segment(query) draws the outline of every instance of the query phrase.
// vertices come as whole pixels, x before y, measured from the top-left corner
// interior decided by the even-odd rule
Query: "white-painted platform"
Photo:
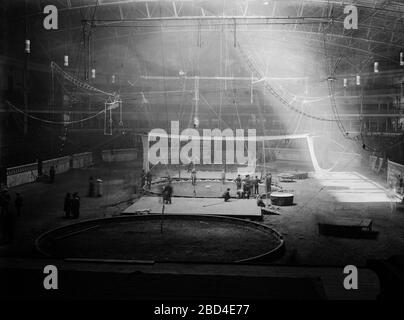
[[[165,205],[165,214],[193,214],[216,215],[220,215],[237,217],[261,219],[262,217],[260,207],[257,206],[255,199],[232,199],[228,202],[218,198],[188,198],[172,197],[172,204]],[[123,211],[124,214],[128,214],[149,209],[151,214],[162,214],[162,201],[160,197],[143,197]]]

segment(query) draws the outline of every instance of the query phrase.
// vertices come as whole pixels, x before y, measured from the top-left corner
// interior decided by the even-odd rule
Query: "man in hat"
[[[77,192],[76,191],[73,195],[72,200],[72,213],[74,218],[79,218],[80,212],[80,198]]]

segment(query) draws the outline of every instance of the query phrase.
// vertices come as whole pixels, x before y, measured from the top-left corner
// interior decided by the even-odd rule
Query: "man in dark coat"
[[[72,213],[74,218],[79,218],[80,212],[80,198],[77,192],[73,194],[72,205]]]
[[[196,184],[196,181],[197,177],[196,170],[194,169],[192,169],[191,176],[191,181],[193,186],[197,185]]]
[[[260,180],[257,175],[256,177],[255,175],[255,179],[253,180],[254,186],[254,194],[258,194],[259,192],[259,184]]]
[[[270,193],[271,191],[272,176],[271,173],[268,173],[266,176],[265,180],[266,184],[266,193]]]
[[[72,212],[72,198],[70,193],[67,193],[64,199],[64,210],[66,218],[70,218],[70,216]]]
[[[90,197],[94,197],[95,195],[95,183],[94,178],[95,177],[91,176],[89,178],[89,185],[88,196]]]
[[[54,166],[51,166],[50,169],[49,173],[50,179],[50,183],[53,183],[55,180],[55,170]]]
[[[247,189],[245,190],[243,191],[248,191],[248,195],[247,197],[248,199],[252,192],[252,182],[249,175],[246,175],[245,179],[244,180],[245,184],[244,185],[244,189]]]
[[[171,183],[167,183],[164,188],[163,191],[163,199],[165,204],[171,204],[172,202],[171,197],[172,199],[173,187],[172,188]]]
[[[242,180],[240,175],[239,174],[235,180],[236,184],[237,191],[238,190],[242,188]]]

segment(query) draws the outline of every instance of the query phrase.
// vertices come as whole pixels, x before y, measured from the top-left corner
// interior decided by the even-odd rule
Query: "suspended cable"
[[[297,108],[292,105],[271,86],[268,81],[264,80],[264,86],[267,91],[273,96],[279,100],[282,104],[293,111],[297,113],[301,113],[303,116],[314,119],[315,120],[322,121],[333,122],[336,120],[334,119],[316,116],[303,111]],[[261,79],[265,78],[264,77],[258,69],[251,60],[251,58],[245,52],[241,46],[239,42],[238,43],[237,48],[238,46],[240,52],[247,64],[250,69],[255,75],[257,77]]]
[[[86,90],[101,93],[108,96],[114,96],[117,94],[113,93],[107,92],[92,86],[86,82],[81,80],[70,74],[65,71],[54,62],[52,60],[51,64],[51,68],[60,74],[67,80],[69,81],[76,86]]]
[[[102,110],[97,113],[93,115],[79,120],[71,121],[55,121],[43,119],[32,115],[17,107],[8,101],[6,100],[7,105],[11,107],[17,111],[32,119],[46,123],[52,124],[65,125],[79,123],[84,122],[96,117],[105,112],[105,110]]]

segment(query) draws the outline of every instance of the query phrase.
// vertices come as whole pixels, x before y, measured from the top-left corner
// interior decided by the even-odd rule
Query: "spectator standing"
[[[54,183],[55,179],[55,174],[56,174],[54,166],[51,166],[49,172],[50,179],[50,183]]]
[[[80,198],[77,192],[76,191],[73,195],[72,202],[72,213],[74,218],[79,218],[80,212]]]
[[[66,193],[64,200],[64,207],[65,217],[69,219],[72,213],[72,197],[70,193],[68,193],[70,192]]]
[[[95,177],[91,176],[89,178],[89,189],[88,196],[90,197],[94,197],[95,195],[95,183],[94,178]]]
[[[272,177],[271,173],[268,173],[266,176],[265,180],[266,184],[266,192],[267,194],[271,192],[271,189]]]
[[[193,186],[197,185],[196,184],[196,180],[197,178],[196,174],[196,170],[194,169],[192,169],[191,176],[191,181]]]
[[[235,178],[236,186],[237,190],[242,189],[242,180],[240,175],[239,173],[236,179]]]
[[[256,177],[255,175],[254,184],[254,194],[259,194],[259,186],[260,180],[257,175]]]
[[[163,203],[166,204],[171,204],[172,202],[171,198],[172,198],[173,189],[170,182],[168,182],[165,186],[163,190]]]

